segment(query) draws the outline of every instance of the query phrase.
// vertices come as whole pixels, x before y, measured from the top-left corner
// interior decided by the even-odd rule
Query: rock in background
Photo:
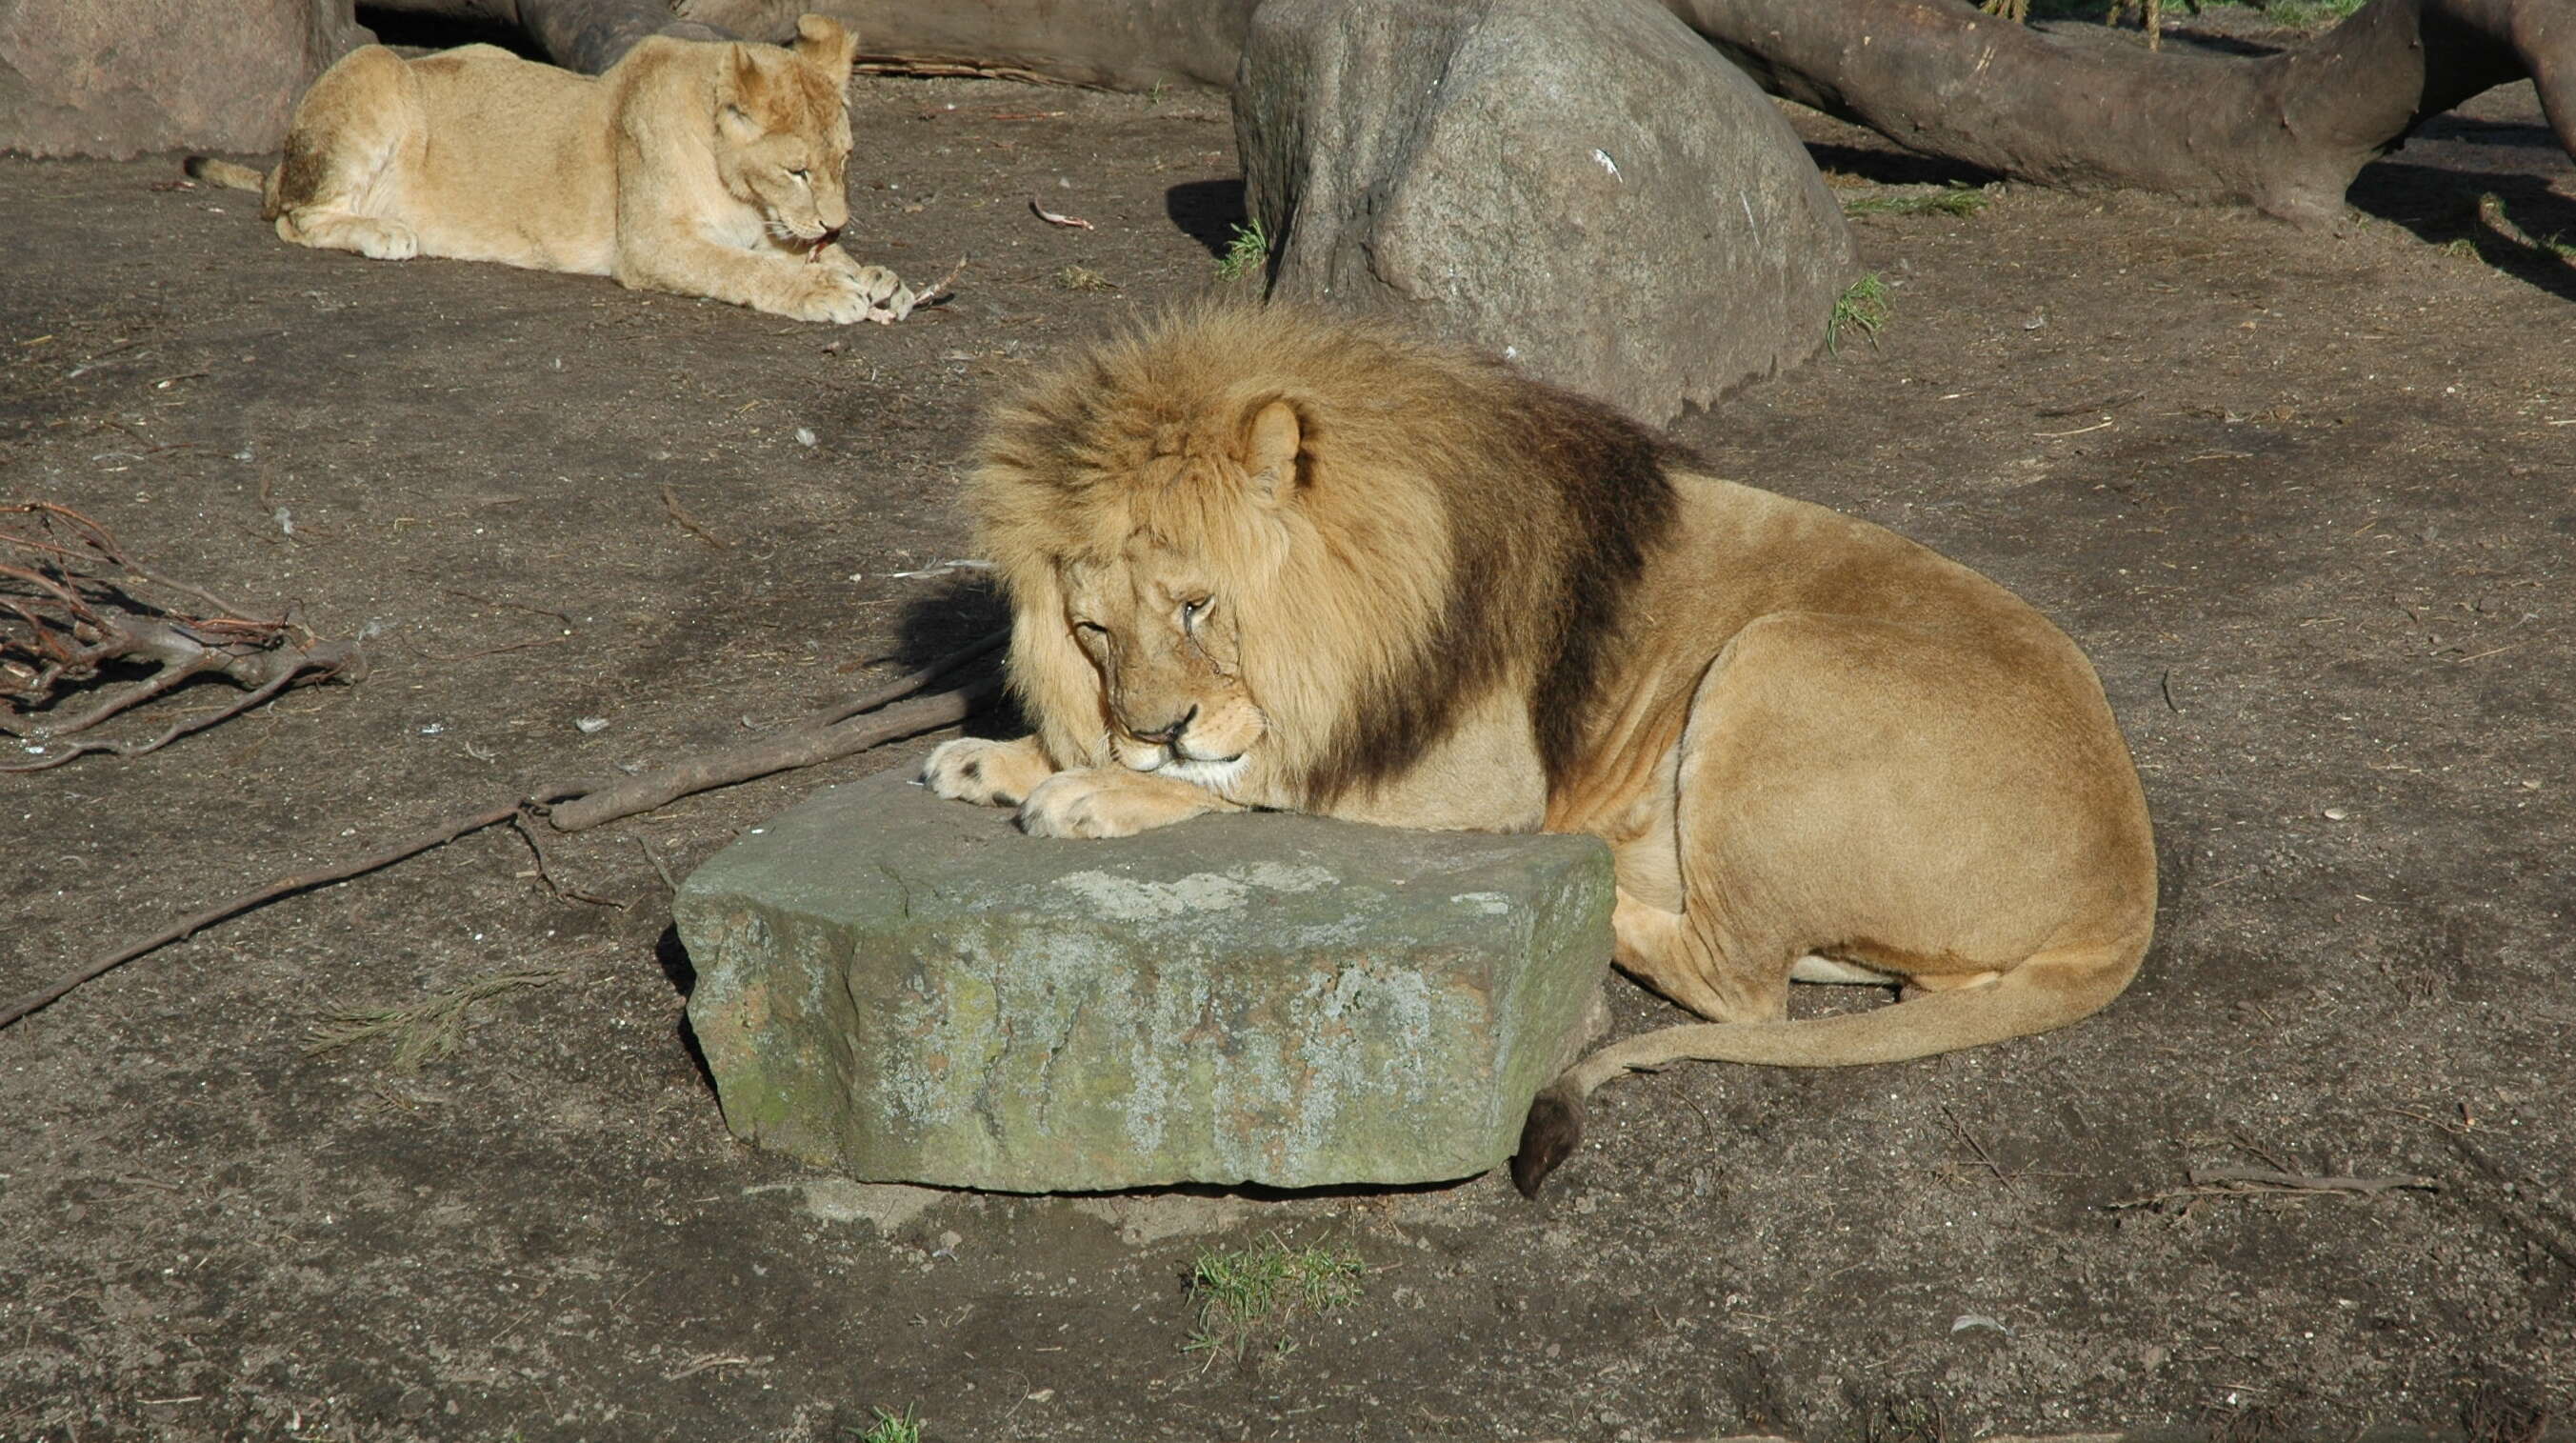
[[[1431,333],[1506,353],[1538,376],[1611,401],[1655,422],[1809,356],[1821,346],[1834,301],[1857,274],[1856,252],[1839,209],[1792,130],[1753,83],[1703,40],[1648,0],[1271,0],[1255,12],[1233,98],[1249,211],[1273,241],[1272,294],[1348,308],[1398,313]]]
[[[1104,1190],[1189,1182],[1297,1187],[1442,1181],[1481,1173],[1509,1157],[1530,1099],[1580,1047],[1608,966],[1613,888],[1607,849],[1593,838],[1410,832],[1280,814],[1209,817],[1115,842],[1030,839],[1001,811],[942,801],[893,772],[817,795],[716,855],[685,882],[673,910],[697,976],[687,1012],[736,1134],[857,1178],[1015,1191]]]
[[[355,22],[353,0],[0,0],[0,149],[44,157],[83,156],[121,159],[152,151],[184,148],[255,153],[279,149],[293,104],[322,69],[372,36]]]

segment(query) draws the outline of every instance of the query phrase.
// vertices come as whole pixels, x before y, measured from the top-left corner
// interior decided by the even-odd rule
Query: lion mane
[[[1517,376],[1495,360],[1420,343],[1391,328],[1277,306],[1204,308],[1098,349],[1003,407],[992,423],[970,501],[1018,617],[1011,668],[1015,688],[1054,754],[1097,763],[1102,732],[1097,672],[1063,634],[1057,567],[1065,556],[1115,557],[1134,535],[1205,558],[1230,584],[1244,629],[1242,676],[1270,722],[1295,807],[1319,811],[1402,770],[1449,733],[1478,697],[1506,688],[1528,694],[1550,777],[1570,766],[1646,552],[1670,529],[1676,502],[1665,472],[1687,453],[1603,405]],[[1277,402],[1294,408],[1304,427],[1290,511],[1246,505],[1240,487],[1176,485],[1192,462],[1236,453],[1253,416]]]
[[[945,742],[926,760],[923,779],[944,797],[1017,808],[1024,830],[1063,838],[1125,835],[1213,811],[1286,808],[1404,826],[1590,832],[1613,847],[1615,960],[1709,1022],[1650,1031],[1594,1051],[1532,1100],[1513,1176],[1531,1194],[1580,1139],[1585,1096],[1611,1076],[1691,1058],[1807,1067],[1892,1062],[2044,1031],[2093,1013],[2127,986],[2152,937],[2156,862],[2141,786],[2098,680],[2079,648],[2034,609],[1976,572],[1866,522],[1708,475],[1699,458],[1613,410],[1488,359],[1296,307],[1190,309],[1068,361],[997,410],[969,500],[1014,612],[1010,675],[1033,735]],[[1895,1004],[1792,1021],[1791,981],[1889,984]]]

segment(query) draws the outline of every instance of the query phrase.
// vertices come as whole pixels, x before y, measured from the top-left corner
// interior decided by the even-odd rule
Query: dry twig
[[[564,968],[498,971],[401,1007],[345,1012],[309,1030],[305,1055],[316,1056],[380,1038],[394,1041],[393,1070],[404,1073],[416,1072],[427,1062],[453,1055],[462,1044],[468,1012],[476,1003],[513,990],[553,983],[570,974]]]
[[[2437,1179],[2419,1176],[2313,1176],[2269,1168],[2224,1165],[2186,1168],[2187,1187],[2155,1191],[2104,1205],[2112,1210],[2162,1206],[2179,1201],[2186,1210],[2203,1197],[2362,1195],[2401,1190],[2441,1191],[2443,1184]]]
[[[46,501],[0,504],[0,515],[31,518],[25,529],[1,528],[0,562],[0,733],[20,738],[31,760],[0,764],[0,772],[42,771],[93,753],[139,756],[252,709],[292,686],[362,677],[366,663],[354,641],[324,641],[298,621],[253,617],[201,588],[157,574],[141,564],[99,523],[68,507]],[[153,736],[125,741],[83,740],[51,745],[161,697],[200,675],[220,678],[242,688],[242,696],[208,713],[172,723]],[[118,685],[99,685],[109,669],[122,665],[148,668],[142,679]],[[201,615],[155,602],[142,593],[157,590],[210,609]],[[67,693],[97,687],[87,707],[65,710]]]

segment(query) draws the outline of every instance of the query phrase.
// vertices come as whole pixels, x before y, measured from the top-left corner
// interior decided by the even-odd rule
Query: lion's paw
[[[920,298],[914,290],[903,284],[895,273],[885,267],[872,265],[859,268],[856,278],[863,292],[869,297],[871,308],[869,319],[884,323],[898,321],[907,317]]]
[[[1127,836],[1179,822],[1223,804],[1195,789],[1173,784],[1158,785],[1117,767],[1058,772],[1032,790],[1018,812],[1019,825],[1028,835],[1065,838],[1107,838]]]
[[[939,797],[990,806],[1016,806],[1054,772],[1027,739],[1005,743],[981,738],[959,738],[944,743],[932,751],[923,766],[919,779]]]
[[[408,226],[390,221],[377,221],[363,229],[353,226],[358,236],[360,252],[370,258],[385,260],[407,260],[419,255],[418,235]]]
[[[816,266],[799,269],[792,291],[776,308],[780,313],[796,319],[837,324],[848,324],[872,318],[875,308],[855,276],[836,267]]]
[[[850,280],[867,299],[869,310],[864,318],[884,325],[906,318],[922,298],[920,293],[905,285],[894,272],[884,266],[864,265],[834,246],[820,253],[825,264]]]

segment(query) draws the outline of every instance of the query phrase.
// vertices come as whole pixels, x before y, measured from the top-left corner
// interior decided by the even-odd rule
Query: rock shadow
[[[1191,181],[1168,188],[1165,198],[1166,214],[1176,227],[1206,248],[1212,256],[1222,258],[1232,245],[1237,229],[1249,223],[1244,182],[1240,179]]]

